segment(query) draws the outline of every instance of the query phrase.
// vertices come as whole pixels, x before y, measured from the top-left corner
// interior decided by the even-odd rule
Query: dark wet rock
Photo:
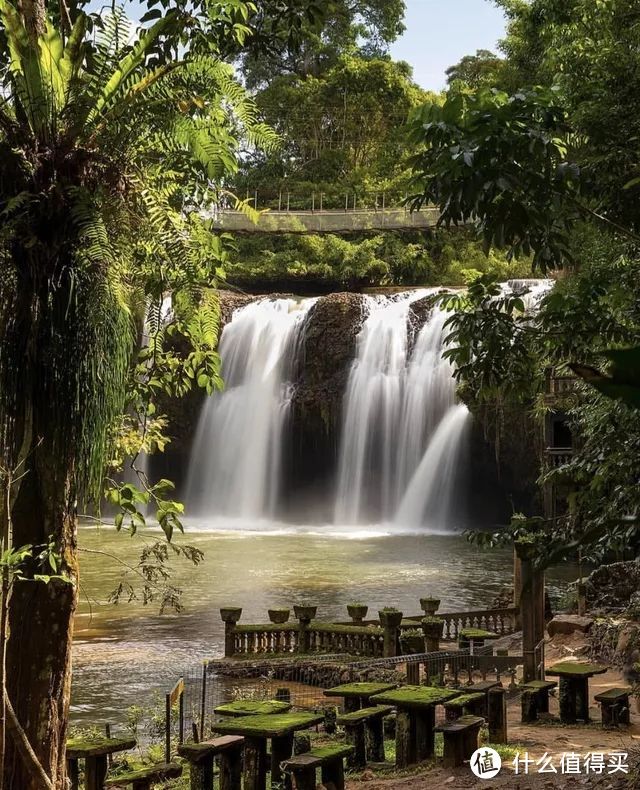
[[[319,299],[311,309],[307,317],[299,367],[300,374],[293,399],[291,415],[291,453],[285,478],[297,495],[298,504],[304,509],[306,501],[328,500],[336,466],[343,397],[346,388],[352,362],[356,353],[356,339],[365,317],[365,301],[363,295],[350,293],[335,293]],[[317,514],[320,519],[328,514]]]

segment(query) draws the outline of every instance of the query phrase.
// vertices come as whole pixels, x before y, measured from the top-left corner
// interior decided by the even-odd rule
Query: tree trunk
[[[44,770],[57,790],[65,789],[65,763],[64,752],[70,696],[73,618],[77,600],[77,585],[54,579],[49,582],[21,581],[14,584],[9,613],[9,638],[7,648],[7,690],[18,720],[22,726]],[[27,460],[27,473],[23,479],[13,510],[13,545],[42,544],[53,540],[56,552],[62,557],[62,566],[58,571],[77,582],[76,514],[70,503],[70,470],[62,470],[53,458],[47,458],[44,442],[34,446]],[[5,772],[5,787],[23,790],[39,790],[42,786],[20,757],[12,741],[8,738]]]

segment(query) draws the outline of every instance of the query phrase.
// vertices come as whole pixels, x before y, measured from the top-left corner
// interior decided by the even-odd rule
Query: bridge
[[[439,210],[434,207],[425,207],[418,211],[411,211],[407,208],[376,208],[301,210],[263,210],[256,224],[246,214],[240,211],[226,209],[218,211],[212,216],[214,227],[220,230],[237,233],[280,233],[303,234],[343,233],[376,230],[399,230],[422,229],[434,227],[439,219]]]

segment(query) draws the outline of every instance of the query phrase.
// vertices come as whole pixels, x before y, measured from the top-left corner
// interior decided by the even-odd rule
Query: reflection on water
[[[266,608],[307,600],[319,606],[319,619],[347,619],[345,605],[355,600],[366,602],[374,616],[380,606],[395,606],[410,614],[419,613],[419,598],[430,594],[440,598],[442,611],[486,607],[511,579],[511,553],[508,549],[482,553],[460,537],[395,533],[392,527],[295,529],[288,525],[228,531],[207,532],[195,525],[176,540],[198,547],[206,556],[198,568],[181,559],[175,562],[173,582],[183,590],[184,613],[159,615],[155,605],[144,606],[138,601],[113,605],[104,603],[121,578],[122,568],[115,559],[92,553],[81,553],[81,598],[76,623],[74,657],[73,717],[77,722],[121,722],[129,704],[148,704],[156,690],[166,691],[183,671],[206,658],[221,657],[223,649],[223,626],[217,609],[227,604],[243,607],[243,622],[266,622]],[[86,527],[80,529],[80,545],[87,550],[106,552],[134,565],[144,540],[116,533],[113,529]],[[552,592],[575,578],[575,571],[568,569],[547,574]]]

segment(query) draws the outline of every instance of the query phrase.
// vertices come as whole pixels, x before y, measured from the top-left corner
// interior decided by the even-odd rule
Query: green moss
[[[134,748],[137,742],[134,738],[107,738],[106,736],[101,738],[72,738],[66,741],[66,750],[69,755],[73,754],[79,757],[86,755],[96,755],[114,753]]]
[[[324,716],[303,712],[298,713],[287,713],[271,715],[258,715],[235,719],[213,724],[213,731],[225,734],[236,734],[251,737],[261,737],[265,738],[278,737],[319,724],[324,720]]]
[[[489,639],[496,638],[499,636],[495,633],[482,629],[469,628],[465,628],[459,632],[459,637],[467,639]]]
[[[340,758],[348,756],[354,751],[354,747],[342,744],[336,744],[334,745],[328,745],[315,748],[311,750],[311,755],[322,760],[328,760],[334,758]]]
[[[402,688],[382,693],[370,698],[371,702],[377,704],[381,703],[386,704],[398,705],[402,707],[430,707],[434,705],[440,704],[459,696],[459,692],[455,690],[424,686],[404,686]]]
[[[601,674],[607,671],[607,667],[602,665],[596,664],[572,662],[560,662],[547,669],[546,673],[550,675],[565,675],[579,677],[584,677],[596,674]]]
[[[445,707],[458,708],[462,708],[469,704],[481,700],[486,696],[482,693],[470,693],[455,698],[445,703]]]
[[[224,715],[251,715],[274,714],[288,711],[292,707],[289,703],[272,700],[266,701],[244,700],[239,700],[234,702],[221,705],[214,709],[214,713]]]
[[[380,716],[385,716],[392,712],[393,708],[392,706],[384,705],[378,705],[365,708],[349,713],[341,715],[337,719],[337,723],[341,725],[349,723],[356,723]]]
[[[341,634],[363,635],[367,636],[372,635],[379,636],[383,636],[383,629],[378,627],[350,625],[339,625],[330,623],[311,621],[308,629],[319,632]]]
[[[553,681],[548,681],[534,680],[521,684],[523,688],[526,688],[532,690],[540,690],[549,689],[557,687],[557,682]]]
[[[118,784],[131,783],[137,780],[157,776],[159,781],[166,778],[177,777],[181,775],[182,771],[182,767],[176,763],[150,766],[142,769],[119,775],[106,782],[105,786],[108,787],[112,783],[118,782]]]
[[[397,685],[388,683],[362,682],[353,682],[355,683],[345,684],[324,691],[325,696],[339,696],[343,697],[364,696],[366,697],[395,689]]]
[[[290,623],[279,624],[267,623],[268,624],[245,625],[236,625],[235,630],[236,633],[257,633],[270,632],[293,631],[299,630],[299,625]]]

